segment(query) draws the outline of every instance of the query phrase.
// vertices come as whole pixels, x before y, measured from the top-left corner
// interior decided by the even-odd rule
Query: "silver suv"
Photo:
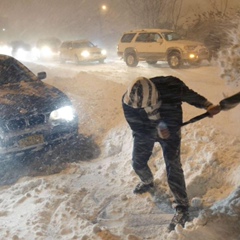
[[[178,68],[185,63],[194,64],[194,65],[198,64],[203,60],[209,60],[210,62],[211,57],[207,47],[203,45],[203,43],[188,40],[184,40],[175,32],[171,30],[163,29],[145,29],[141,30],[135,30],[128,32],[124,33],[120,40],[118,44],[117,53],[119,57],[123,58],[127,65],[131,67],[137,66],[139,61],[145,61],[149,64],[155,64],[159,61],[167,61],[171,68]]]

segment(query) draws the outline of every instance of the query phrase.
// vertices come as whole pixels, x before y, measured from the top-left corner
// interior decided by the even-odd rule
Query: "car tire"
[[[153,65],[157,63],[157,61],[146,61],[149,65]]]
[[[180,53],[176,52],[172,53],[170,53],[167,60],[168,60],[168,63],[171,68],[176,69],[181,67],[182,63],[182,62],[181,58]]]
[[[128,53],[126,56],[126,61],[125,59],[127,66],[131,67],[135,67],[137,66],[139,61],[138,60],[136,56],[136,54],[132,53]]]
[[[102,60],[99,60],[99,63],[104,63],[104,59],[100,59]]]

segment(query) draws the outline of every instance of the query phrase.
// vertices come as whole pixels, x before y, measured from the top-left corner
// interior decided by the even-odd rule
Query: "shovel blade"
[[[239,104],[240,102],[240,92],[237,93],[231,96],[220,101],[219,104],[221,106],[221,110],[229,110],[233,108]]]

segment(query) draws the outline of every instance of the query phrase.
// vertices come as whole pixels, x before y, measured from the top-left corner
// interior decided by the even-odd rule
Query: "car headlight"
[[[191,53],[190,55],[189,53],[189,58],[192,59],[193,59],[197,58],[196,54]]]
[[[65,106],[65,107],[60,108],[51,112],[50,116],[50,120],[55,121],[60,120],[71,121],[73,120],[75,116],[75,112],[73,108],[74,107],[69,106]]]
[[[192,51],[198,46],[188,45],[183,47],[185,48],[184,49],[187,51]]]
[[[101,54],[104,55],[108,54],[107,53],[107,52],[104,48],[102,51],[101,49]]]
[[[5,45],[0,45],[0,52],[1,54],[10,55],[12,50],[13,49],[9,46]]]
[[[41,49],[41,54],[46,57],[51,57],[53,53],[52,52],[51,48],[47,46],[43,46]]]
[[[85,50],[82,52],[81,51],[81,56],[86,58],[89,57],[90,54],[89,51]]]
[[[31,52],[33,56],[38,58],[40,55],[40,50],[38,48],[34,47],[33,47],[31,51]]]

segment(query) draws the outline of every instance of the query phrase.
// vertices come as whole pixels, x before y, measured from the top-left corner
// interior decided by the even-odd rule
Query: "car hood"
[[[178,40],[176,41],[169,41],[169,43],[174,43],[174,42],[179,45],[180,44],[183,46],[187,46],[185,45],[192,46],[204,46],[204,44],[200,42],[187,40]]]
[[[22,82],[15,84],[7,84],[0,86],[0,103],[1,119],[8,119],[13,118],[17,116],[21,116],[39,113],[45,113],[50,112],[60,107],[65,106],[71,104],[69,100],[66,95],[56,88],[40,81],[35,82]]]
[[[92,47],[90,48],[86,48],[87,51],[92,52],[100,52],[103,50],[100,48],[96,47]]]

